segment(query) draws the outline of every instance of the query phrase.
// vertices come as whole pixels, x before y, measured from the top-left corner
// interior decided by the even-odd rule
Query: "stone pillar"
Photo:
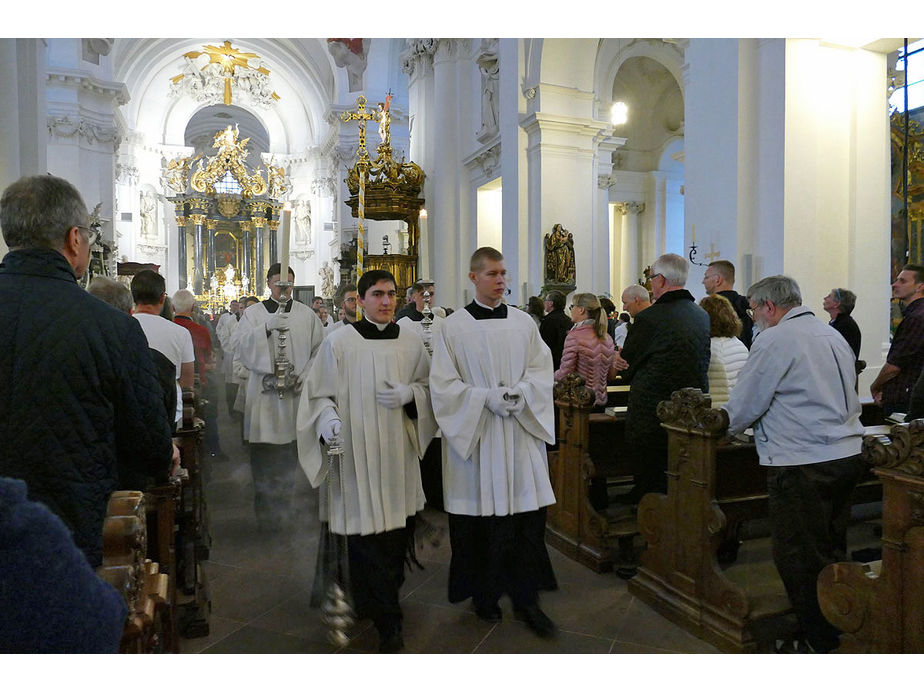
[[[256,263],[255,273],[256,291],[257,295],[262,295],[265,287],[265,276],[266,268],[264,264],[264,231],[265,219],[262,217],[253,217],[252,221],[255,232],[255,247]]]
[[[252,225],[250,221],[241,221],[239,225],[243,232],[244,253],[243,254],[243,271],[242,284],[245,276],[247,280],[245,293],[252,294],[256,291],[253,283],[252,256],[251,250],[252,234]]]
[[[642,276],[643,269],[655,259],[645,261],[639,257],[639,239],[640,229],[639,216],[645,209],[645,204],[638,202],[629,202],[622,205],[625,217],[622,251],[624,259],[621,265],[623,280],[623,285],[620,290],[631,284],[636,283]]]
[[[187,229],[186,231],[187,218],[181,214],[177,214],[176,218],[178,230],[177,236],[178,262],[178,285],[179,289],[185,289],[188,285],[188,272],[187,249]]]
[[[205,222],[205,215],[197,213],[190,215],[190,219],[194,225],[194,256],[193,279],[193,293],[200,296],[203,292],[203,226]]]
[[[218,223],[218,219],[206,219],[207,233],[207,269],[208,281],[211,282],[217,271],[216,264],[215,237],[215,233]]]
[[[420,165],[427,175],[422,193],[427,202],[425,207],[429,216],[431,205],[431,178],[437,151],[435,113],[435,94],[433,57],[436,50],[437,39],[423,38],[419,39],[406,39],[406,49],[402,55],[402,70],[408,74],[408,98],[410,118],[410,159]],[[418,276],[431,278],[434,259],[429,217],[420,218],[418,250]]]

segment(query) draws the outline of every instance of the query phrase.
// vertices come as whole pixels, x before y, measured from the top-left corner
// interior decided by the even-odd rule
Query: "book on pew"
[[[614,406],[612,407],[605,407],[604,413],[607,415],[615,418],[619,414],[623,414],[627,413],[627,406]]]
[[[906,419],[906,413],[900,412],[894,412],[885,418],[886,423],[887,422],[896,424],[900,423],[904,423]]]

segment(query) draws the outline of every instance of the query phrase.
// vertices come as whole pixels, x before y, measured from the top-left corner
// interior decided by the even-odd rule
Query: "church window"
[[[225,194],[241,194],[242,190],[242,187],[232,174],[231,171],[227,171],[222,178],[216,181],[215,186],[214,185],[216,193]]]

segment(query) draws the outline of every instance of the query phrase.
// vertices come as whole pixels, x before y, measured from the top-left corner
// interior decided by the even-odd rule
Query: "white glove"
[[[338,418],[331,418],[322,425],[320,433],[325,442],[329,444],[334,439],[340,436],[342,421]]]
[[[284,312],[280,307],[276,312],[271,315],[266,324],[267,331],[284,329],[288,329],[289,314]]]
[[[526,402],[522,392],[519,387],[515,387],[510,390],[506,402],[508,405],[508,410],[511,415],[517,415],[525,409]]]
[[[486,405],[490,411],[499,416],[506,417],[510,415],[511,411],[511,402],[504,399],[504,395],[513,392],[508,388],[498,388],[489,390],[486,401]]]
[[[379,405],[392,409],[398,408],[413,401],[413,391],[411,387],[402,383],[392,384],[385,380],[383,388],[376,392],[376,400]]]

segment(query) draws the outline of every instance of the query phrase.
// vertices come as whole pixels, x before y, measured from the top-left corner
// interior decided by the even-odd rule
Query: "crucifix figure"
[[[341,120],[347,122],[354,120],[358,121],[359,139],[359,144],[357,150],[358,159],[356,165],[371,163],[366,149],[365,130],[366,122],[370,120],[376,120],[380,117],[377,112],[366,112],[366,99],[362,95],[357,98],[357,109],[356,113],[348,111],[341,113]]]

